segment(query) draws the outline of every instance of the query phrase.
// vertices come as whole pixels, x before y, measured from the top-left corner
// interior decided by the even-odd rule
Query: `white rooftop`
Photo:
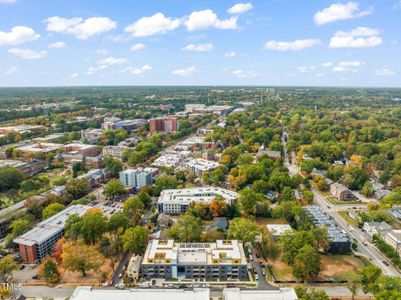
[[[247,263],[242,244],[236,240],[218,240],[214,243],[175,243],[174,240],[153,240],[149,242],[142,264],[157,264],[161,263],[166,264],[193,265],[229,264],[232,264],[236,260],[235,264],[245,264]]]
[[[227,202],[231,202],[237,199],[239,196],[237,193],[223,188],[210,186],[204,187],[198,187],[179,189],[175,189],[163,190],[158,200],[159,203],[172,203],[189,204],[193,202],[204,202],[208,203],[212,201],[218,195],[222,196]]]
[[[70,298],[70,300],[108,300],[112,299],[125,300],[172,300],[170,299],[179,300],[209,300],[210,296],[209,289],[204,289],[202,288],[190,290],[176,289],[128,289],[124,290],[110,289],[96,289],[86,286],[80,286],[75,289],[74,292]]]
[[[274,235],[281,235],[288,231],[292,230],[291,226],[288,224],[267,224],[266,226],[269,232],[270,232]]]
[[[30,246],[41,243],[59,232],[64,229],[65,223],[68,217],[73,214],[83,215],[86,211],[92,208],[92,207],[84,205],[73,205],[68,207],[62,211],[51,217],[39,223],[31,230],[20,236],[14,240],[15,243]]]
[[[210,161],[202,158],[194,158],[196,159],[192,159],[188,160],[185,164],[188,168],[192,168],[193,167],[199,170],[204,171],[208,171],[217,168],[219,165],[220,164],[214,161]]]
[[[226,300],[297,300],[298,298],[295,292],[294,288],[282,288],[275,290],[257,290],[255,289],[241,290],[238,288],[225,288],[223,291],[223,299]]]

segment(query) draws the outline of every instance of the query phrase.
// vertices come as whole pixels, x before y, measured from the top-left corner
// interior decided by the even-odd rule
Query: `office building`
[[[176,243],[172,240],[151,240],[148,245],[144,255],[141,267],[141,274],[143,278],[157,278],[174,279],[181,278],[192,279],[196,278],[225,279],[248,279],[248,267],[242,243],[236,240],[218,240],[214,243]]]
[[[53,216],[41,222],[31,230],[15,239],[14,243],[18,244],[22,260],[27,263],[35,263],[52,253],[55,244],[64,234],[65,228],[64,228],[66,220],[70,215],[75,214],[82,215],[93,207],[82,205],[72,205]]]
[[[178,214],[183,213],[188,210],[189,206],[193,203],[198,202],[209,204],[217,197],[215,196],[220,196],[229,204],[234,203],[238,198],[238,194],[232,191],[218,187],[207,186],[205,187],[198,187],[179,189],[171,189],[162,191],[158,200],[158,209],[159,213]]]
[[[150,119],[149,123],[150,133],[157,132],[171,133],[175,132],[179,130],[179,121],[174,117],[167,117],[165,118],[160,118]]]

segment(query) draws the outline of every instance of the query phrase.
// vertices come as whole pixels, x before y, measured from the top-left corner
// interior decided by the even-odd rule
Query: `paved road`
[[[70,297],[72,294],[75,288],[54,288],[43,286],[24,286],[24,287],[21,293],[27,298],[31,297],[31,298],[35,297],[40,299],[45,297],[49,298],[53,298],[56,300],[65,300],[65,299]]]
[[[358,228],[354,228],[348,225],[344,219],[335,212],[326,208],[331,205],[316,189],[312,188],[311,189],[314,195],[314,203],[320,207],[322,211],[326,212],[330,216],[331,216],[340,228],[345,231],[348,236],[353,240],[355,239],[358,244],[358,251],[367,256],[371,261],[374,264],[382,269],[384,274],[393,276],[397,276],[401,277],[401,274],[391,265],[387,266],[383,264],[383,260],[389,262],[387,258],[377,250],[371,244],[367,244],[362,233]],[[363,245],[364,242],[367,246]]]
[[[275,290],[278,288],[277,287],[270,285],[267,281],[265,277],[263,274],[262,268],[256,256],[256,253],[254,249],[252,247],[252,255],[254,259],[253,259],[252,263],[251,263],[253,267],[257,272],[259,279],[257,280],[258,286],[257,284],[257,289],[266,290]]]
[[[114,285],[118,283],[119,283],[120,279],[119,277],[122,272],[124,267],[128,260],[130,256],[130,254],[129,252],[125,252],[122,257],[116,270],[112,278]]]

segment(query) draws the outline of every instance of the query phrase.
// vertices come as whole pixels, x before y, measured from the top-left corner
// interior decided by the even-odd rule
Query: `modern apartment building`
[[[203,173],[211,171],[219,167],[219,163],[215,162],[216,161],[211,161],[201,158],[194,158],[196,159],[191,159],[185,162],[184,164],[185,168],[195,173],[196,175],[201,176]]]
[[[160,171],[156,168],[138,168],[136,169],[128,169],[124,170],[119,173],[120,182],[126,186],[127,186],[138,189],[146,185],[149,185],[153,183],[153,179],[155,175],[157,175],[158,171]]]
[[[56,243],[64,234],[65,228],[65,223],[68,217],[73,214],[83,215],[87,211],[93,207],[82,205],[72,205],[53,216],[39,223],[36,227],[15,239],[14,243],[18,244],[22,260],[27,263],[35,263],[38,261],[51,254]]]
[[[157,132],[161,132],[168,133],[175,132],[179,130],[179,121],[174,117],[168,117],[164,118],[158,118],[150,119],[149,123],[150,133]]]
[[[143,278],[158,278],[173,279],[184,278],[191,279],[195,278],[234,279],[248,279],[248,267],[242,243],[236,240],[218,240],[214,243],[175,243],[174,240],[151,240],[148,245],[142,261],[141,270],[141,274]]]
[[[158,200],[158,213],[179,214],[184,213],[189,207],[192,203],[199,202],[210,204],[212,200],[216,198],[216,196],[221,196],[229,204],[231,204],[237,200],[239,195],[235,192],[225,189],[218,187],[207,186],[205,187],[199,187],[179,189],[175,189],[163,190]]]

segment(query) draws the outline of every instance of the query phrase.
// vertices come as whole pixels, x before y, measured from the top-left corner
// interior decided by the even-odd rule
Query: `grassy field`
[[[338,211],[337,213],[349,224],[355,226],[357,226],[358,225],[357,221],[353,219],[348,215],[348,211]]]
[[[268,224],[285,224],[287,223],[285,219],[283,218],[256,218],[255,220],[258,225],[263,225],[261,226]]]
[[[362,260],[354,256],[350,255],[322,255],[321,258],[322,270],[315,280],[344,280],[351,281],[357,279],[359,275],[362,268],[365,264]],[[291,267],[282,261],[280,257],[278,259],[272,262],[271,261],[273,273],[277,281],[278,280],[298,280],[292,275],[292,271]]]

